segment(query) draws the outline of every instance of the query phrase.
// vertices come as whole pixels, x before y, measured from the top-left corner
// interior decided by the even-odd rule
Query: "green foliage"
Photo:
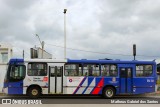
[[[160,85],[160,80],[157,80],[157,85]]]

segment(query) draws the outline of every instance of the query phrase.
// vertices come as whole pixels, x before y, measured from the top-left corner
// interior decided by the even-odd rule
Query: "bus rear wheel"
[[[115,89],[112,87],[107,87],[103,89],[103,93],[102,93],[104,98],[113,98],[115,95]]]
[[[33,86],[29,88],[28,92],[28,96],[31,98],[36,98],[40,97],[41,93],[40,88],[38,87],[33,87]]]

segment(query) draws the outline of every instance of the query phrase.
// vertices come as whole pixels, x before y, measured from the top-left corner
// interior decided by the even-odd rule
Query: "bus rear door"
[[[130,66],[124,65],[126,66],[119,66],[120,81],[119,87],[120,85],[120,91],[119,89],[120,93],[121,94],[131,94],[132,92],[132,86],[133,82],[132,84],[133,80],[133,68],[134,67]]]

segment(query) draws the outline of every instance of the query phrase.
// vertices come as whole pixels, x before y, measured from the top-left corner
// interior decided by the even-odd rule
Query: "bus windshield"
[[[7,76],[10,82],[13,82],[23,80],[25,78],[26,70],[25,66],[23,65],[10,65],[8,75]]]

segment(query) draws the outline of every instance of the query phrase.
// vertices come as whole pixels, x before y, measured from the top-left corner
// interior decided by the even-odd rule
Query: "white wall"
[[[0,94],[2,91],[4,79],[7,69],[7,64],[10,59],[12,56],[12,46],[6,43],[0,43]],[[4,57],[2,54],[4,53],[8,54],[8,55]]]
[[[43,51],[43,59],[52,59],[52,54],[49,53],[44,50]],[[40,48],[37,49],[38,53],[38,58],[41,59],[42,57],[42,49]]]
[[[7,69],[6,70],[7,66],[8,65],[3,64],[2,66],[0,63],[0,92],[2,92],[3,85],[4,79]]]

